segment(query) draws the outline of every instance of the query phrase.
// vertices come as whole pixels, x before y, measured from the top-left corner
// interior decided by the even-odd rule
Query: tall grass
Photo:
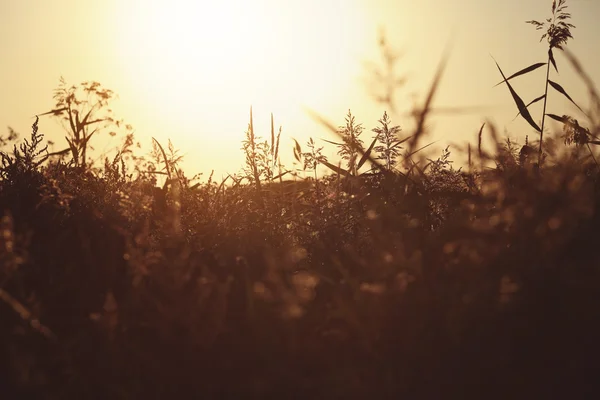
[[[174,146],[156,143],[149,160],[131,156],[132,137],[127,136],[114,158],[97,167],[77,147],[61,159],[48,155],[36,122],[29,140],[1,151],[0,182],[0,338],[0,388],[3,398],[458,398],[595,398],[599,391],[594,366],[598,355],[600,261],[595,238],[600,216],[600,168],[585,154],[586,142],[559,139],[562,132],[545,135],[548,162],[531,169],[532,146],[499,137],[493,124],[481,125],[468,172],[454,166],[449,147],[437,157],[426,157],[425,128],[445,64],[442,60],[422,106],[414,112],[416,130],[404,133],[383,114],[368,147],[357,141],[359,122],[349,112],[341,128],[312,113],[341,139],[333,144],[346,152],[346,165],[335,165],[322,155],[323,146],[311,139],[304,150],[297,141],[293,149],[297,162],[314,176],[305,179],[279,162],[279,137],[271,117],[270,139],[264,140],[254,131],[252,113],[242,149],[247,158],[241,174],[219,181],[194,182],[177,166],[180,159]],[[495,145],[491,152],[481,148],[482,136],[490,133]],[[567,55],[585,81],[585,72]],[[487,161],[495,161],[494,169],[483,168]],[[589,112],[591,121],[598,121],[598,114]],[[159,187],[157,176],[167,177]]]

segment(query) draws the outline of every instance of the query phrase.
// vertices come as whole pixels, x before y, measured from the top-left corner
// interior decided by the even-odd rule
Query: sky
[[[366,62],[381,62],[377,34],[383,29],[390,44],[402,53],[396,71],[407,78],[407,84],[399,89],[394,101],[398,112],[391,117],[408,135],[413,123],[405,114],[415,102],[423,100],[445,49],[450,46],[450,58],[434,104],[438,107],[480,107],[459,115],[435,114],[430,123],[430,133],[425,142],[437,141],[437,148],[474,141],[481,122],[488,120],[522,144],[525,135],[536,135],[522,119],[513,120],[517,110],[506,86],[493,87],[501,78],[491,55],[508,75],[534,63],[546,61],[547,43],[539,41],[540,33],[524,21],[550,17],[551,0],[416,0],[218,0],[106,0],[101,2],[85,0],[0,0],[0,129],[10,126],[25,137],[36,115],[54,107],[53,93],[62,75],[69,84],[96,80],[119,95],[112,107],[116,115],[132,125],[137,139],[147,151],[154,136],[161,144],[171,140],[184,156],[183,168],[189,176],[214,170],[217,177],[240,171],[245,157],[240,149],[252,105],[257,135],[269,137],[271,112],[277,128],[282,125],[281,157],[285,165],[292,166],[292,137],[304,145],[309,137],[332,140],[334,136],[306,114],[305,107],[315,110],[335,125],[342,125],[349,109],[364,126],[363,138],[367,144],[384,111],[391,111],[371,97]],[[566,0],[574,23],[573,38],[567,45],[596,83],[600,81],[598,42],[600,35],[600,0]],[[560,75],[552,75],[584,109],[590,103],[585,87],[561,54],[556,54]],[[544,93],[544,68],[514,81],[514,88],[526,102]],[[40,131],[62,146],[65,134],[58,122],[47,116],[40,119]],[[573,115],[585,121],[570,103],[553,92],[548,100],[548,112]],[[96,149],[110,149],[120,143],[106,134],[97,138]],[[539,121],[542,107],[532,106],[533,118]],[[333,158],[336,149],[324,143],[326,154]]]

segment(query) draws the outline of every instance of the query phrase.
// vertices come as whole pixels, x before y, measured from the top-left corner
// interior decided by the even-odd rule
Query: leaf
[[[550,118],[560,122],[564,124],[568,123],[569,122],[568,119],[554,114],[544,114],[549,117],[551,117]]]
[[[557,65],[556,64],[551,47],[548,51],[549,60],[550,60],[556,71],[558,73]]]
[[[392,146],[390,147],[390,151],[391,150],[399,146],[409,140],[412,136],[412,135],[409,136],[397,142]]]
[[[78,159],[78,150],[75,144],[67,137],[65,137],[68,143],[73,156],[73,159]]]
[[[495,87],[511,79],[527,73],[535,70],[547,64],[545,63],[536,63],[517,72],[500,82],[493,86]]]
[[[535,123],[523,101],[514,90],[506,78],[500,67],[494,58],[494,62],[495,62],[501,74],[504,79],[504,81],[507,85],[512,96],[520,112],[522,117],[533,127],[539,132],[541,132],[541,130],[537,124]]]
[[[408,145],[411,150],[415,148],[419,140],[425,129],[425,122],[429,113],[431,110],[431,106],[448,61],[450,51],[447,47],[438,66],[424,103],[417,116],[417,124],[412,139]]]
[[[81,132],[83,127],[79,119],[79,113],[76,113],[75,116],[75,126],[78,132]]]
[[[478,153],[480,158],[482,158],[483,153],[482,150],[482,138],[483,130],[486,124],[485,121],[480,128],[480,129],[478,133]]]
[[[61,114],[69,108],[66,107],[62,107],[64,108],[59,108],[40,114],[38,114],[38,116],[51,115],[49,114],[55,115],[59,115]]]
[[[338,135],[338,131],[336,127],[324,118],[321,115],[309,108],[305,107],[305,112],[307,113],[315,120],[326,127],[334,133]]]
[[[320,163],[326,166],[335,172],[336,172],[341,175],[348,176],[350,176],[350,173],[347,171],[324,160],[320,160]]]
[[[337,146],[342,146],[345,144],[335,142],[328,140],[324,139],[320,139],[328,143],[333,144]]]
[[[82,145],[81,143],[82,148],[85,147],[91,138],[97,131],[97,129],[94,129],[88,136],[83,139],[82,140]]]
[[[299,154],[300,153],[302,152],[300,144],[294,139],[295,143],[295,147]]]
[[[533,104],[545,98],[545,95],[543,95],[533,100],[529,103],[525,106],[528,107]],[[513,119],[513,122],[521,113],[519,112]]]
[[[170,167],[169,165],[167,156],[163,148],[159,142],[153,137],[154,138],[152,138],[157,145],[161,152],[165,163],[165,167],[168,178],[170,180],[172,179],[171,174]]]
[[[274,156],[274,152],[275,140],[274,126],[273,113],[271,113],[271,143],[270,150],[271,156]]]
[[[367,150],[362,156],[357,165],[357,170],[361,168],[363,164],[364,164],[369,157],[371,152],[372,152],[374,146],[377,141],[377,137],[376,137],[371,144]]]
[[[273,177],[273,181],[274,180],[278,179],[286,175],[292,171],[286,171],[284,172],[283,172]]]
[[[567,93],[562,87],[562,86],[557,83],[550,80],[547,82],[556,90],[561,93],[575,105],[581,112],[585,114],[585,113],[574,101]]]
[[[279,158],[279,146],[281,134],[281,127],[280,125],[279,131],[276,138],[275,149],[273,158],[276,160],[280,159]]]
[[[300,145],[296,139],[293,139],[295,143],[294,149],[293,150],[295,159],[299,162],[301,161],[301,154],[302,154]]]
[[[434,144],[437,143],[437,140],[426,145],[421,147],[418,149],[411,152],[404,157],[407,158],[408,158],[417,153]]]
[[[53,152],[48,154],[48,157],[53,156],[61,156],[68,153],[71,149],[70,148],[66,148],[64,149],[59,151]]]
[[[67,115],[68,113],[68,120],[73,134],[76,141],[78,141],[80,138],[79,131],[77,131],[73,117],[73,113],[70,107],[69,108]]]
[[[591,98],[593,102],[600,106],[600,96],[594,82],[586,71],[584,71],[582,65],[568,49],[565,49],[564,53],[567,58],[579,76],[585,83],[588,89]]]

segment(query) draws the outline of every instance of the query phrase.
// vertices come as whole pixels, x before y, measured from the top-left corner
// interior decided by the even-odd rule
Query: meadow
[[[466,399],[595,398],[600,392],[595,367],[600,355],[600,256],[596,237],[600,219],[600,172],[596,147],[600,142],[600,96],[575,57],[565,47],[572,29],[564,0],[552,3],[552,17],[544,23],[532,21],[548,41],[548,59],[507,76],[499,65],[499,90],[507,90],[520,115],[540,135],[519,143],[501,136],[490,122],[481,126],[473,144],[464,150],[469,162],[456,169],[450,149],[426,158],[429,143],[424,141],[431,105],[445,67],[443,58],[423,104],[413,112],[415,131],[406,132],[385,112],[366,129],[349,111],[340,127],[314,115],[338,135],[339,141],[296,143],[292,150],[278,147],[282,132],[272,124],[267,139],[254,132],[252,110],[241,148],[247,158],[239,173],[220,181],[187,176],[177,165],[182,160],[174,145],[155,142],[152,154],[138,156],[131,128],[108,112],[113,93],[94,81],[71,86],[62,81],[55,93],[56,107],[37,118],[27,139],[12,131],[0,138],[0,395],[3,399],[272,398],[346,399],[351,398]],[[568,90],[549,77],[558,67],[553,54],[560,50],[586,83],[592,100],[585,123],[545,110],[549,89],[569,98]],[[95,134],[124,131],[122,147],[111,157],[95,162],[89,154]],[[512,85],[519,77],[545,70],[545,93],[527,104]],[[52,152],[39,129],[49,117],[64,121],[68,148]],[[292,151],[300,169],[288,168],[279,161],[281,151]],[[335,163],[322,155],[323,146],[336,146],[342,163]],[[545,127],[548,117],[561,123],[565,129],[552,133]],[[530,106],[544,102],[540,120]]]

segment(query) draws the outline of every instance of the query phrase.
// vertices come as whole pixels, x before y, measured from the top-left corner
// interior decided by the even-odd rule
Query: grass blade
[[[344,144],[335,142],[328,140],[324,139],[320,139],[328,143],[333,144],[337,146],[344,146],[342,145]]]
[[[271,113],[271,140],[270,153],[272,157],[274,156],[274,152],[275,140],[274,126],[273,113]]]
[[[323,160],[321,160],[320,163],[321,163],[329,168],[335,172],[336,172],[341,175],[348,176],[350,176],[350,173],[347,171],[337,166],[332,164],[327,161]]]
[[[589,90],[590,96],[596,104],[596,105],[600,107],[600,95],[593,81],[587,72],[583,70],[583,68],[580,63],[571,52],[567,49],[565,49],[564,53],[571,64],[580,77],[584,82]]]
[[[168,161],[168,159],[164,150],[160,143],[153,137],[154,138],[152,138],[160,150],[162,154],[164,162],[165,162],[165,167],[168,178],[168,180],[171,180],[172,178],[170,168]]]
[[[394,144],[394,145],[390,147],[390,149],[394,149],[409,140],[412,136],[413,135],[411,135],[407,137]]]
[[[480,128],[479,132],[478,133],[478,153],[480,160],[483,158],[482,145],[482,138],[483,130],[486,124],[485,121]]]
[[[550,118],[555,120],[564,124],[565,124],[569,121],[565,118],[554,114],[546,114],[546,116],[550,117]]]
[[[503,72],[495,59],[494,61],[501,74],[504,79],[504,81],[507,85],[512,96],[520,112],[522,117],[534,128],[539,132],[541,132],[540,127],[536,124],[528,110],[523,101],[514,90],[506,78]]]
[[[533,100],[525,106],[528,108],[531,105],[542,100],[547,96],[543,95],[542,95],[537,98]],[[521,115],[521,112],[519,112],[513,119],[513,121]]]
[[[319,114],[311,109],[305,107],[305,112],[307,112],[310,116],[312,118],[327,128],[334,133],[339,136],[337,128]]]
[[[281,128],[280,126],[276,140],[275,148],[274,159],[277,160],[279,159],[279,146],[281,134]]]
[[[495,87],[511,79],[530,72],[535,70],[547,64],[545,63],[538,63],[531,65],[513,74],[507,78],[500,82],[493,86]]]
[[[61,108],[52,110],[51,110],[47,112],[39,114],[36,115],[39,116],[43,116],[53,114],[51,115],[57,116],[62,114],[63,112],[68,110],[68,108],[66,107]]]
[[[295,145],[293,149],[294,157],[298,162],[301,162],[301,147],[297,140],[296,139],[292,139],[295,143]]]
[[[439,141],[436,141],[432,142],[419,148],[419,149],[412,151],[405,156],[405,158],[409,158],[413,156],[413,155],[438,142]]]
[[[568,94],[564,89],[562,86],[557,83],[550,80],[548,82],[554,89],[562,94],[568,99],[583,113],[587,116],[587,115],[574,101]]]
[[[557,65],[553,55],[552,49],[550,48],[548,52],[549,58],[556,72],[558,73]]]
[[[274,180],[281,178],[291,172],[292,171],[287,171],[283,172],[273,177],[273,181]]]
[[[409,147],[412,151],[416,146],[420,137],[424,131],[425,121],[431,109],[431,105],[436,92],[439,85],[449,57],[449,51],[447,48],[439,64],[435,75],[424,104],[418,115],[417,127],[410,142]]]
[[[357,165],[357,170],[361,168],[362,166],[366,161],[369,157],[377,141],[377,137],[376,137],[371,144],[367,150],[363,155],[359,161],[359,162]]]

